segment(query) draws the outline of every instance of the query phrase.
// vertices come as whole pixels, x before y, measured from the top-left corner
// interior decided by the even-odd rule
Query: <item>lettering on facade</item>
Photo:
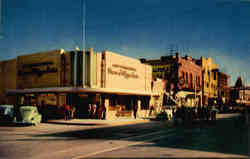
[[[53,62],[43,62],[41,63],[25,64],[22,65],[22,70],[20,70],[18,71],[18,75],[23,75],[36,74],[40,76],[46,73],[56,73],[58,71],[57,68],[50,66],[53,65]]]
[[[118,70],[114,70],[110,67],[109,69],[108,67],[108,73],[114,75],[122,76],[126,78],[126,79],[131,78],[139,78],[139,77],[136,73],[136,71],[135,73],[136,69],[131,67],[124,66],[116,64],[113,64],[112,66],[117,68],[121,68]],[[129,72],[126,70],[132,71],[134,72]]]

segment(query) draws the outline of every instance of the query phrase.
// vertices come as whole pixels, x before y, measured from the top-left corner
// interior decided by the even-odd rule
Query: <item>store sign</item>
[[[50,65],[53,65],[53,62],[44,62],[40,63],[26,64],[22,65],[22,70],[19,70],[18,74],[20,75],[24,75],[33,74],[42,75],[46,73],[54,73],[58,71],[57,68],[56,68]]]
[[[136,69],[131,67],[128,67],[116,64],[113,64],[111,68],[110,66],[108,69],[108,73],[114,75],[122,76],[126,78],[126,79],[131,78],[138,78],[140,77],[136,74],[135,70],[136,72]],[[121,68],[118,70],[114,70],[114,68]],[[134,72],[129,72],[129,71],[133,71]]]

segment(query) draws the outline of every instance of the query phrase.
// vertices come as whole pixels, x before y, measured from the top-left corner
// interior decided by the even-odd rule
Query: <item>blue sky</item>
[[[250,22],[250,1],[246,0],[142,0],[86,0],[86,16],[83,18],[83,0],[76,0],[72,1],[66,0],[35,0],[24,0],[20,1],[14,0],[2,0],[2,12],[0,33],[2,34],[0,40],[0,60],[10,59],[20,55],[33,53],[43,51],[63,48],[66,50],[72,50],[77,46],[82,48],[83,30],[82,31],[83,19],[86,23],[86,48],[92,47],[98,51],[102,51],[106,49],[120,54],[137,58],[159,58],[160,56],[169,54],[169,48],[173,48],[179,51],[182,56],[187,54],[196,58],[205,57],[212,57],[215,62],[219,64],[220,69],[231,76],[230,84],[235,83],[237,76],[241,75],[245,77],[245,82],[250,83]]]

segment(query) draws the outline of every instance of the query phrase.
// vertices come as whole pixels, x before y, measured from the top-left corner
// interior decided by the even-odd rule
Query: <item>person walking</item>
[[[96,119],[96,118],[97,114],[96,116],[97,112],[97,106],[98,105],[94,104],[92,106],[92,119]]]
[[[70,107],[67,103],[65,106],[65,120],[69,120],[70,116]]]
[[[103,106],[102,119],[103,120],[107,119],[106,118],[106,108],[107,107]]]
[[[134,105],[133,110],[134,118],[136,119],[138,107],[137,105]]]
[[[74,115],[76,110],[76,108],[77,107],[73,106],[70,112],[71,112],[71,119],[74,119]]]

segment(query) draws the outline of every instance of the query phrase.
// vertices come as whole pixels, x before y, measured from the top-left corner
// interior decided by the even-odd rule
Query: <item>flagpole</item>
[[[83,16],[82,21],[83,19],[82,25],[83,23],[82,30],[83,28],[82,32],[82,36],[83,40],[82,38],[83,45],[82,43],[83,47],[82,45],[83,54],[82,59],[83,57],[82,61],[83,65],[82,77],[83,77],[82,79],[83,83],[82,81],[83,88],[85,88],[86,74],[86,66],[85,68],[86,58],[85,54],[86,50],[86,0],[82,0],[82,8],[83,8],[82,12]]]

